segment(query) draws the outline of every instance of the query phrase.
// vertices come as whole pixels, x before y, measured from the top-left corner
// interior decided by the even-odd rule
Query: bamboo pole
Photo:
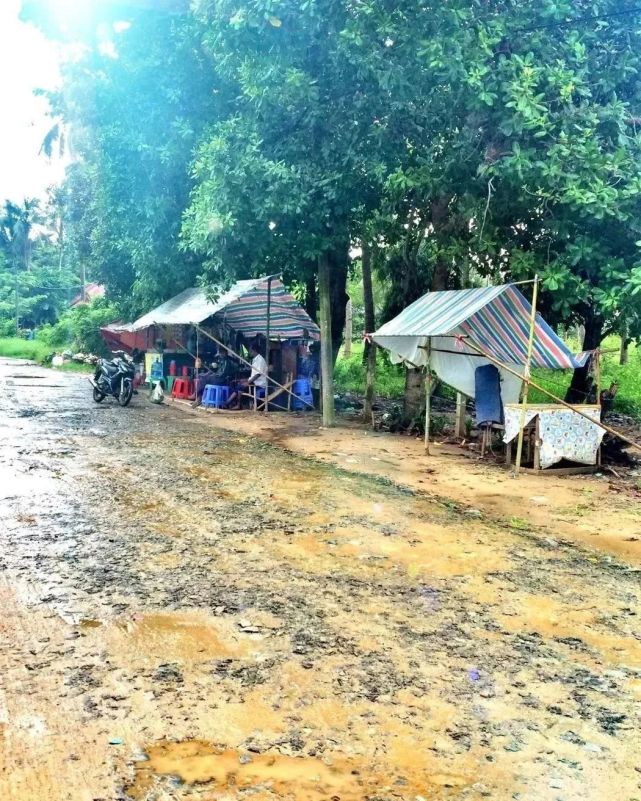
[[[267,373],[267,386],[265,390],[265,394],[264,413],[267,415],[269,403],[267,399],[269,395],[269,391],[268,387],[269,381],[269,368],[270,346],[271,309],[272,283],[272,277],[268,277],[266,325],[266,344],[265,349],[266,353],[265,357]],[[257,388],[255,388],[255,393],[257,393]]]
[[[330,275],[331,271],[328,254],[325,252],[318,256],[318,279],[320,302],[321,356],[321,386],[322,408],[322,422],[324,427],[332,427],[335,422],[334,385],[333,375],[334,369],[333,354],[332,331],[331,325],[332,321]]]
[[[245,359],[228,346],[206,331],[196,324],[197,328],[199,328],[202,333],[220,347],[224,348],[229,353],[233,354],[234,357],[250,368],[252,367],[251,363]],[[286,392],[293,397],[301,401],[305,406],[309,405],[307,401],[294,393],[289,389],[268,376],[268,383],[271,382],[278,387]]]
[[[429,337],[426,349],[426,380],[425,378],[426,395],[425,428],[424,441],[425,447],[425,453],[430,456],[429,437],[431,418],[431,340]]]
[[[529,382],[531,370],[531,364],[536,325],[536,311],[538,295],[538,274],[534,280],[529,333],[526,362],[524,372],[525,379],[521,408],[517,451],[514,472],[515,476],[518,476],[521,465],[525,423],[529,390]]]
[[[594,353],[595,363],[594,367],[595,371],[596,395],[596,403],[600,405],[601,401],[601,352],[598,348]],[[601,446],[599,446],[597,460],[597,464],[600,466],[602,462],[602,453]]]
[[[602,422],[595,420],[575,406],[558,397],[534,381],[530,380],[530,385],[550,398],[555,402],[565,407],[588,420],[608,433],[612,434],[641,452],[641,444],[630,439],[621,433]],[[498,367],[524,381],[526,377],[516,370],[503,363],[484,351],[470,339],[465,339],[466,343]]]

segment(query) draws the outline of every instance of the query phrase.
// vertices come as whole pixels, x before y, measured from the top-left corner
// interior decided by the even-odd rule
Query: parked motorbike
[[[108,394],[115,397],[120,406],[124,407],[129,404],[134,393],[134,381],[135,369],[133,360],[124,351],[115,351],[113,360],[101,359],[98,364],[93,378],[89,380],[93,388],[93,400],[97,403],[102,402]]]

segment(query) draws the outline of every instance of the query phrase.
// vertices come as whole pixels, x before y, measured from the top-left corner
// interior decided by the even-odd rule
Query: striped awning
[[[154,326],[192,325],[203,323],[211,318],[213,322],[226,325],[248,338],[266,334],[268,305],[270,322],[270,336],[279,339],[319,339],[320,332],[318,327],[276,276],[239,281],[228,291],[222,294],[214,301],[210,300],[204,291],[198,288],[188,289],[139,318],[130,328],[135,331]],[[271,279],[271,292],[268,304],[269,284]]]
[[[427,293],[373,334],[373,339],[382,346],[394,352],[398,337],[405,339],[405,344],[396,351],[402,355],[408,352],[408,338],[422,339],[432,337],[467,337],[486,353],[503,364],[526,364],[531,312],[531,305],[513,284],[483,288],[435,292]],[[532,360],[533,366],[560,369],[574,368],[585,364],[590,354],[575,356],[539,314],[537,314]]]

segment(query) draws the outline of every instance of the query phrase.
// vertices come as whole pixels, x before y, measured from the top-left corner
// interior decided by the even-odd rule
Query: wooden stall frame
[[[594,420],[584,413],[578,408],[555,395],[534,381],[530,379],[529,383],[536,389],[540,391],[557,403],[562,405],[572,411],[587,419],[607,432],[617,437],[632,447],[641,452],[641,444],[634,441],[615,429],[600,421]],[[486,353],[474,342],[465,336],[465,342],[475,350],[497,366],[504,369],[516,377],[525,380],[525,377],[516,370],[507,365],[502,363],[490,355]]]
[[[232,354],[240,361],[247,366],[251,368],[251,363],[244,358],[230,347],[219,340],[211,334],[202,328],[197,324],[195,324],[197,329],[199,329],[203,334],[214,342],[220,347],[224,348],[227,352]],[[267,375],[268,384],[270,381],[281,390],[287,392],[291,397],[301,401],[304,405],[308,405],[306,400],[296,394],[285,386],[276,381]]]

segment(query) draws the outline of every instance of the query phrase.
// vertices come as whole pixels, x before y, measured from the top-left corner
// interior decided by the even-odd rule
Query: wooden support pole
[[[465,425],[466,417],[466,404],[467,398],[462,392],[457,392],[456,403],[455,428],[455,435],[457,438],[464,439],[466,435],[466,429]]]
[[[333,362],[331,297],[330,278],[330,261],[327,253],[323,253],[318,258],[318,278],[320,302],[321,356],[321,381],[322,415],[323,426],[332,427],[335,423],[334,387],[333,376]]]
[[[269,369],[270,347],[271,308],[272,284],[272,277],[268,277],[267,303],[266,322],[266,336],[265,357],[267,373],[267,385],[265,389],[265,398],[269,397],[269,390],[268,386],[269,382]],[[269,404],[267,400],[264,404],[264,413],[267,414]],[[255,387],[253,392],[257,393],[257,388]]]
[[[372,279],[372,247],[365,236],[362,241],[362,277],[365,331],[370,332],[375,331],[375,310]],[[366,361],[366,383],[363,414],[365,422],[374,424],[373,407],[377,353],[377,345],[370,336],[365,341]]]
[[[538,276],[535,276],[533,288],[533,292],[527,353],[524,375],[525,381],[521,408],[517,451],[514,472],[515,476],[518,476],[521,465],[523,442],[528,398],[532,356],[536,326],[536,311],[538,296]]]
[[[353,333],[353,306],[351,298],[346,305],[343,354],[345,358],[349,358],[351,356],[351,352]]]
[[[580,409],[555,395],[534,381],[530,379],[529,384],[536,389],[544,394],[556,403],[561,405],[581,416],[600,428],[625,442],[639,451],[641,451],[641,444],[630,439],[621,433],[602,422],[595,420],[585,413]],[[474,349],[498,367],[524,381],[525,377],[516,370],[503,363],[484,351],[470,339],[465,339],[466,344]]]
[[[425,383],[426,399],[425,422],[425,432],[424,436],[425,450],[426,454],[430,455],[429,441],[431,417],[431,395],[432,391],[431,372],[431,338],[428,338],[426,353],[427,360],[426,363],[426,374]]]

